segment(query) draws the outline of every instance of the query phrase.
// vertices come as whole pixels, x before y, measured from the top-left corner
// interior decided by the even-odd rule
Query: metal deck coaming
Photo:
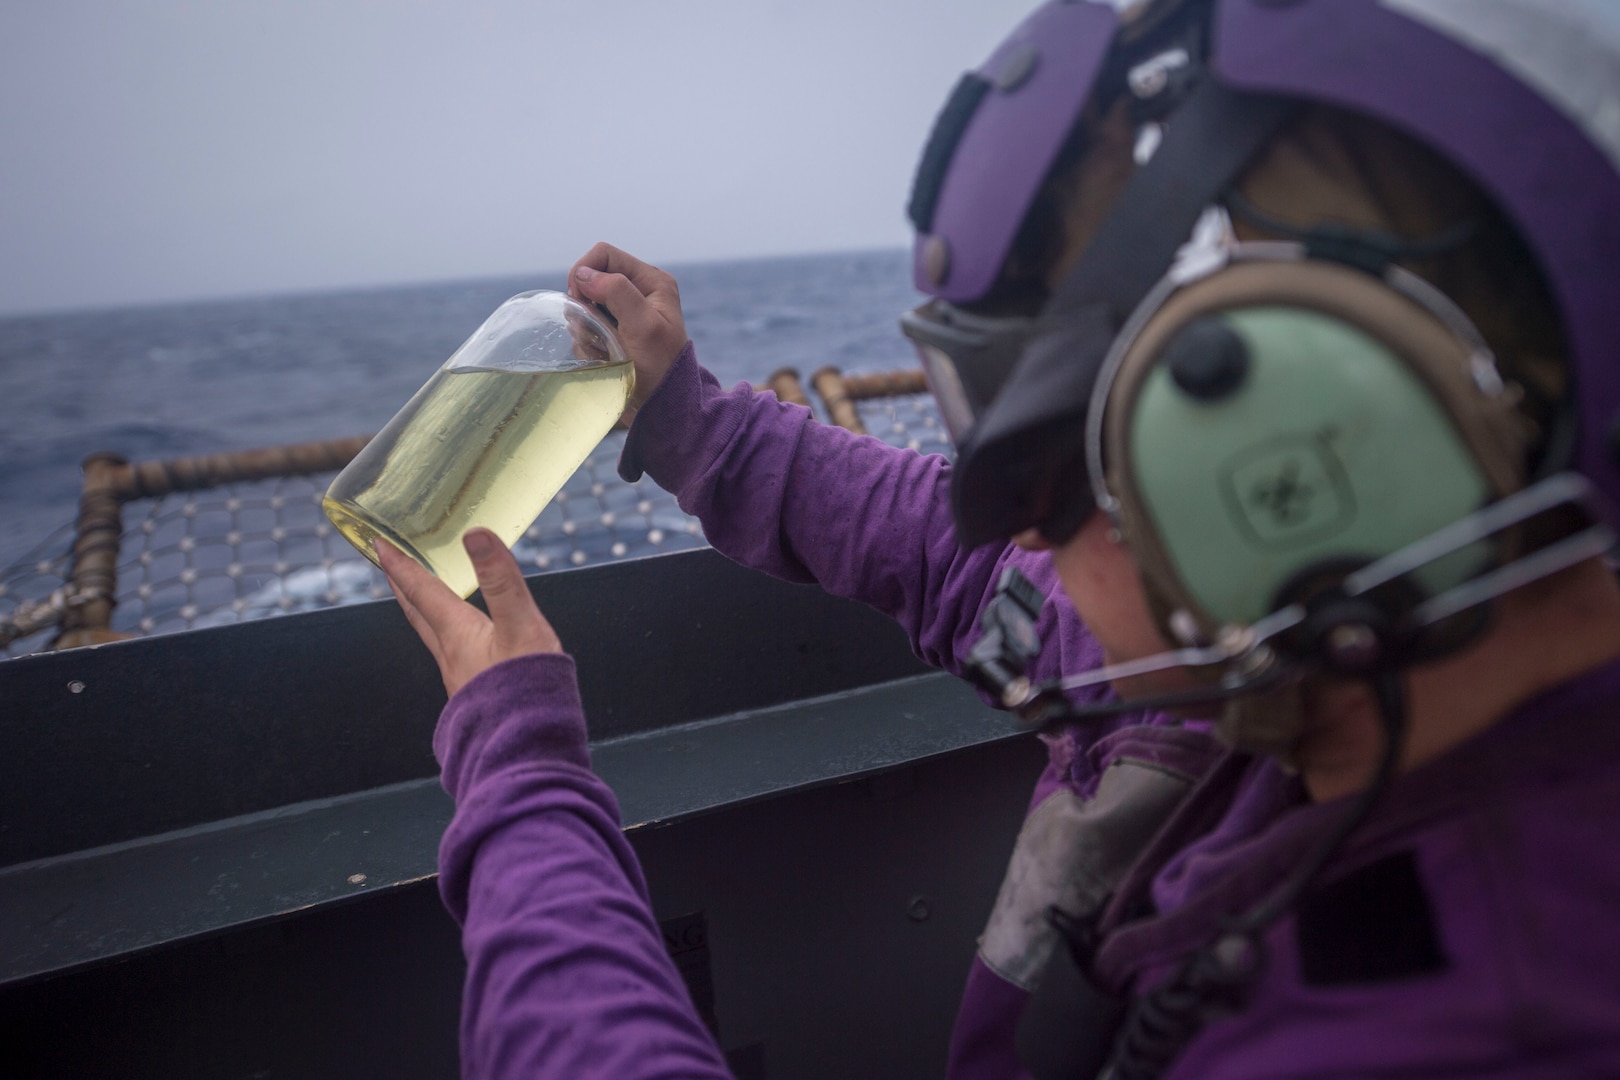
[[[8,1075],[144,1077],[442,1075],[453,1071],[461,965],[454,926],[433,894],[437,842],[451,812],[428,747],[444,692],[425,652],[390,601],[0,663],[0,1034]],[[595,768],[615,790],[659,920],[706,912],[722,1047],[747,1051],[772,1080],[829,1075],[937,1075],[961,981],[1045,751],[955,679],[924,668],[895,624],[865,607],[746,571],[705,550],[541,576],[529,582],[578,663]]]
[[[0,661],[0,867],[437,774],[429,743],[445,695],[433,662],[391,599],[225,627]],[[897,626],[868,608],[743,569],[711,551],[696,551],[532,577],[529,584],[578,665],[581,695],[594,737],[607,739],[790,702],[925,673]]]
[[[198,936],[214,934],[423,880],[436,874],[437,843],[454,809],[436,779],[428,778],[327,799],[314,800],[84,851],[36,860],[0,869],[0,986],[29,981]],[[625,830],[672,824],[692,816],[833,782],[846,782],[1016,734],[1005,716],[983,707],[966,687],[948,676],[927,675],[782,706],[592,743],[593,767],[618,795]]]

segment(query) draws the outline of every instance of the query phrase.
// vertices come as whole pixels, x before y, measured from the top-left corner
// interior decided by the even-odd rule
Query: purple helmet
[[[909,210],[916,229],[915,285],[937,300],[906,320],[958,445],[957,514],[964,541],[974,544],[1039,524],[1071,533],[1091,507],[1055,508],[1049,491],[1058,472],[1074,476],[1080,425],[1107,344],[1174,255],[1200,208],[1225,190],[1295,102],[1324,103],[1367,115],[1422,142],[1468,176],[1512,224],[1539,265],[1565,330],[1577,420],[1571,466],[1620,506],[1620,10],[1599,0],[1141,0],[1136,4],[1054,0],[1037,9],[951,96],[923,155]],[[1146,101],[1185,76],[1206,84],[1203,95],[1166,93],[1166,150],[1178,127],[1210,127],[1214,135],[1162,163],[1163,150],[1137,176],[1158,187],[1132,211],[1129,186],[1090,247],[1112,244],[1077,295],[1095,304],[1082,315],[1058,312],[1067,280],[1038,318],[988,319],[972,307],[990,295],[1044,180],[1088,103],[1124,87]],[[1198,26],[1196,40],[1156,32],[1179,21]],[[1196,125],[1175,123],[1194,108],[1208,115]],[[1130,240],[1155,228],[1161,236],[1142,245]],[[1202,163],[1223,152],[1230,160],[1207,169]],[[1090,248],[1071,277],[1085,276]]]

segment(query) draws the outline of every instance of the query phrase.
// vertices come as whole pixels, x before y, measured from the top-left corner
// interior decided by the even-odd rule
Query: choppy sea
[[[3,318],[0,330],[0,567],[75,514],[80,462],[89,452],[110,449],[136,462],[368,433],[379,428],[503,299],[524,289],[564,287],[561,272],[521,277]],[[904,252],[887,251],[676,266],[687,324],[703,363],[725,381],[762,380],[779,366],[797,366],[804,375],[829,362],[853,372],[915,365],[895,326],[899,312],[916,302]]]
[[[504,298],[526,289],[564,287],[563,274],[556,272],[437,284],[18,316],[0,319],[0,570],[12,565],[75,516],[83,457],[94,451],[112,451],[136,462],[363,434],[377,430]],[[680,284],[687,326],[704,364],[725,382],[762,380],[779,367],[797,367],[803,376],[828,363],[853,373],[915,367],[914,355],[897,330],[897,315],[916,302],[906,252],[880,251],[671,266]]]

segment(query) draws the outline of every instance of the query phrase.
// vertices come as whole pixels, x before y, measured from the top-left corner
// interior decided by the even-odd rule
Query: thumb
[[[482,528],[469,529],[463,538],[463,545],[471,560],[481,592],[498,637],[515,638],[523,636],[543,620],[523,578],[521,570],[512,554],[492,531]]]

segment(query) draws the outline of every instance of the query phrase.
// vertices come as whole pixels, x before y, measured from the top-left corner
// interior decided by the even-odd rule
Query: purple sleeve
[[[793,582],[815,582],[834,595],[860,600],[895,618],[905,629],[918,656],[930,664],[961,675],[961,659],[978,636],[978,614],[992,594],[1004,565],[1015,564],[1050,598],[1040,628],[1052,647],[1044,650],[1034,674],[1039,678],[1098,665],[1100,653],[1062,595],[1049,557],[1000,544],[966,550],[957,543],[950,505],[950,465],[942,455],[926,456],[814,421],[809,411],[742,384],[728,392],[697,361],[691,342],[637,416],[626,442],[619,471],[629,480],[646,472],[701,521],[711,545],[733,560]]]
[[[654,922],[640,868],[621,831],[618,806],[611,792],[591,771],[572,658],[551,653],[506,661],[476,676],[449,701],[436,730],[433,746],[456,811],[440,847],[440,894],[461,925],[468,968],[461,1025],[463,1077],[690,1078],[729,1076],[722,1057],[697,1015]]]

